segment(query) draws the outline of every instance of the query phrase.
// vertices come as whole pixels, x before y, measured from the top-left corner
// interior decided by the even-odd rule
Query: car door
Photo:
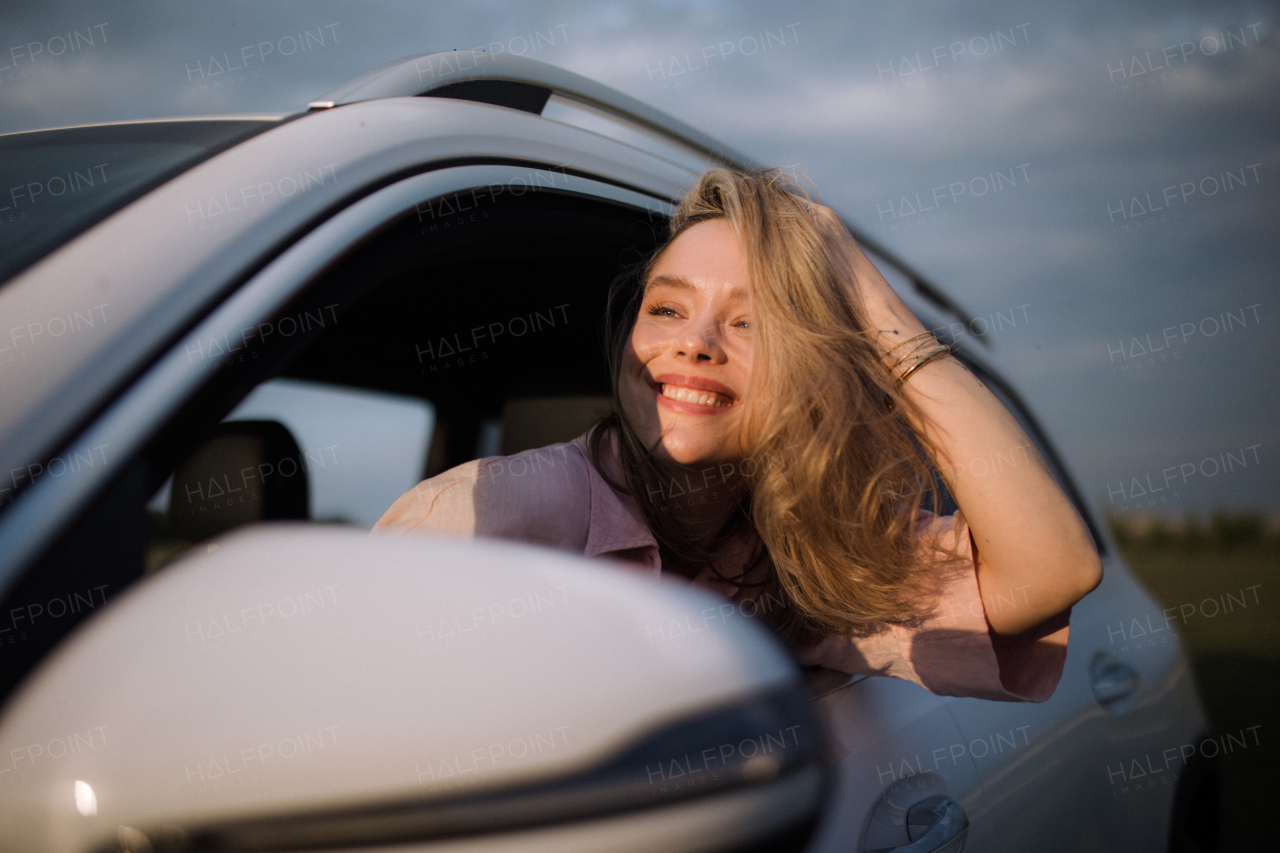
[[[827,726],[835,769],[834,789],[810,852],[871,851],[908,845],[905,816],[912,806],[937,796],[956,802],[968,823],[965,849],[981,849],[989,812],[974,762],[963,735],[941,699],[916,685],[896,678],[858,677],[853,683],[815,699]]]
[[[1164,850],[1171,827],[1169,817],[1177,801],[1182,812],[1213,810],[1212,789],[1201,784],[1204,769],[1184,767],[1176,757],[1165,773],[1153,774],[1131,764],[1149,757],[1158,764],[1204,733],[1207,724],[1175,634],[1152,599],[1134,582],[1065,463],[1036,417],[989,361],[986,338],[968,334],[958,355],[1016,417],[1090,528],[1104,563],[1104,582],[1072,609],[1068,655],[1061,680],[1053,696],[1044,703],[1003,703],[948,696],[941,701],[961,732],[965,748],[976,767],[988,807],[983,819],[972,822],[973,843],[992,850]],[[950,324],[937,316],[935,300],[927,303],[900,269],[872,253],[872,258],[896,290],[924,322],[945,338],[976,324]],[[1130,776],[1142,773],[1157,784],[1140,788]],[[1175,791],[1185,780],[1194,791]]]

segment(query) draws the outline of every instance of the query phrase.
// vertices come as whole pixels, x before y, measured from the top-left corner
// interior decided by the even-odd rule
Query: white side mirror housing
[[[331,848],[479,835],[549,825],[577,833],[653,812],[678,831],[753,837],[813,817],[824,785],[819,730],[797,669],[777,643],[722,600],[677,582],[653,582],[624,568],[530,546],[439,537],[382,535],[306,525],[263,525],[233,534],[136,585],[69,639],[19,690],[0,719],[0,836],[21,851]],[[654,842],[632,829],[640,850]],[[560,850],[582,845],[565,836]]]

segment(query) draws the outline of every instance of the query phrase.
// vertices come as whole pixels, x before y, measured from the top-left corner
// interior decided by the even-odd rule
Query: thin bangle
[[[911,375],[922,367],[931,360],[941,355],[949,355],[952,351],[951,347],[946,345],[942,345],[928,353],[906,370],[902,375],[897,378],[896,383],[899,387],[903,385]]]
[[[928,342],[924,341],[913,348],[905,355],[892,365],[889,368],[890,373],[906,360],[917,353],[921,349],[927,346]],[[929,338],[933,338],[931,334]]]
[[[951,346],[943,345],[927,354],[904,372],[896,381],[897,386],[902,386],[911,375],[931,360],[941,355],[949,355],[952,351]]]

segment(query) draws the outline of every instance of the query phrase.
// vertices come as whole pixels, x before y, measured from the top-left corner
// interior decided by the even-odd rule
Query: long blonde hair
[[[608,333],[616,412],[591,431],[591,459],[602,475],[600,440],[612,433],[625,482],[614,486],[632,495],[659,544],[664,568],[690,576],[714,562],[727,542],[745,532],[759,537],[753,563],[771,566],[767,586],[784,597],[786,607],[772,609],[763,617],[782,638],[797,644],[827,633],[875,633],[887,623],[915,620],[939,554],[918,542],[916,519],[921,506],[938,507],[939,494],[922,439],[912,434],[902,416],[919,414],[894,385],[857,299],[848,244],[825,218],[808,211],[809,195],[789,173],[772,168],[748,173],[715,168],[701,176],[670,219],[669,238],[645,262],[615,281],[609,296]],[[727,219],[744,247],[755,333],[742,441],[752,460],[770,463],[739,467],[745,488],[736,513],[717,537],[697,540],[679,515],[639,496],[663,493],[663,474],[629,422],[621,404],[619,377],[622,352],[632,331],[649,277],[665,246],[693,225],[712,219]],[[746,571],[730,582],[749,587]]]

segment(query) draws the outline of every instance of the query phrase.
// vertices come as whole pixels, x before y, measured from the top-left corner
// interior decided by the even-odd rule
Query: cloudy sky
[[[0,132],[116,119],[234,112],[293,111],[344,81],[391,59],[431,51],[489,46],[556,64],[626,92],[708,132],[762,162],[795,165],[813,178],[826,201],[867,234],[887,245],[978,317],[1018,310],[1018,325],[987,335],[995,358],[1040,416],[1082,478],[1083,488],[1104,505],[1136,507],[1132,482],[1175,468],[1176,485],[1154,509],[1172,512],[1254,508],[1280,512],[1276,453],[1280,443],[1276,284],[1280,258],[1280,54],[1276,6],[1245,2],[1024,4],[1015,2],[923,3],[506,2],[28,3],[9,1],[0,10]]]

